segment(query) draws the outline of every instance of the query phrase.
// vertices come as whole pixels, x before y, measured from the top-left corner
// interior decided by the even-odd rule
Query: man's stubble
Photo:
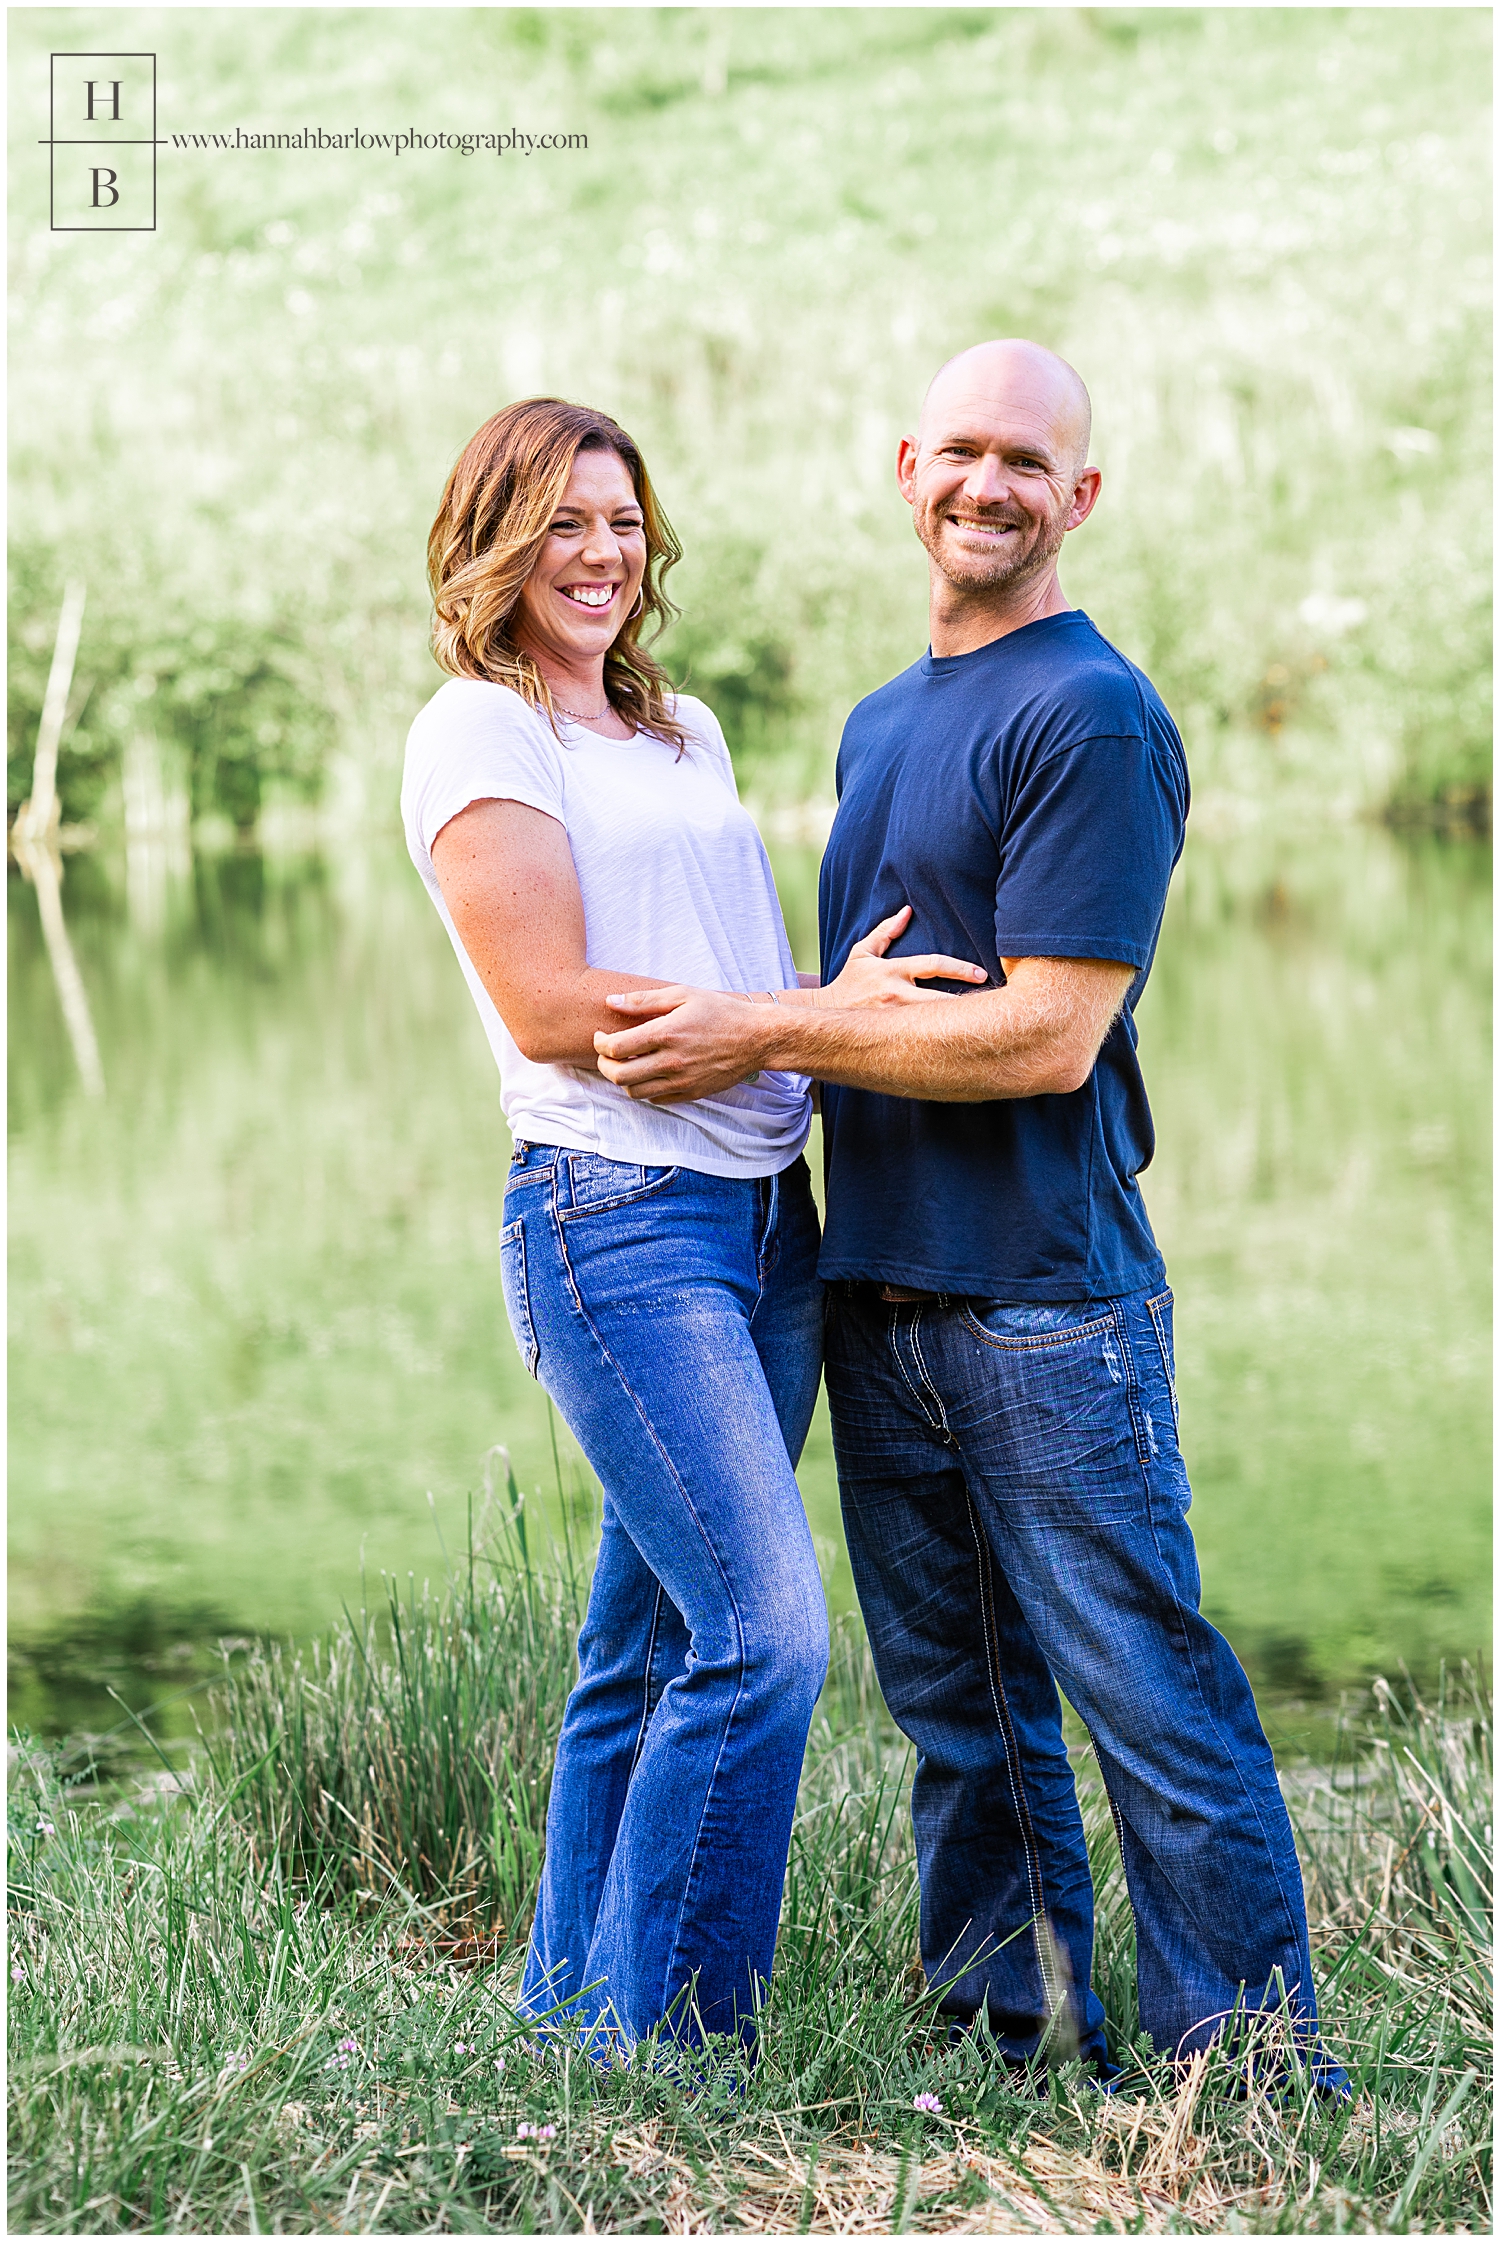
[[[943,545],[942,530],[947,526],[945,516],[940,515],[935,535],[924,518],[917,514],[913,519],[918,536],[939,574],[956,590],[966,593],[982,593],[1016,589],[1034,576],[1045,573],[1060,552],[1066,535],[1065,516],[1049,524],[1036,542],[1021,552],[996,553],[992,558],[980,555],[957,554]],[[1025,525],[1012,522],[1008,516],[1000,515],[991,518],[1000,524],[1024,530]]]

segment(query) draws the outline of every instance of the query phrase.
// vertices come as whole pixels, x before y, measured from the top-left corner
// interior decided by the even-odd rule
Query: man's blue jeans
[[[1001,2052],[1018,2061],[1058,2043],[1052,2019],[1065,2002],[1085,2061],[1104,2060],[1103,2008],[1091,1988],[1093,1897],[1083,1830],[1061,1726],[1058,1684],[1089,1730],[1115,1818],[1136,1923],[1140,2020],[1158,2050],[1179,2056],[1209,2042],[1235,2010],[1289,2006],[1310,2048],[1317,2019],[1300,1872],[1275,1769],[1246,1677],[1227,1643],[1201,1615],[1187,1478],[1177,1441],[1170,1291],[1047,1307],[961,1299],[887,1305],[872,1286],[830,1287],[825,1364],[847,1539],[878,1675],[892,1714],[919,1750],[912,1803],[922,1887],[922,1960],[947,2018],[964,2027],[985,2011]]]
[[[560,2012],[627,2045],[657,2025],[690,2040],[701,2030],[753,2037],[755,2006],[770,1975],[793,1811],[810,1718],[827,1669],[827,1619],[820,1576],[793,1468],[810,1422],[819,1376],[823,1292],[815,1276],[819,1229],[804,1161],[760,1181],[718,1179],[682,1169],[632,1166],[554,1147],[518,1144],[506,1194],[501,1263],[508,1311],[522,1353],[569,1423],[603,1487],[602,1538],[550,1795],[545,1865],[521,2002],[532,2016]]]

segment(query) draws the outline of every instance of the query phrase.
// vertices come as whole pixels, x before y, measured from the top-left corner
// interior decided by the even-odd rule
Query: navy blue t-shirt
[[[914,916],[891,954],[942,953],[981,963],[999,985],[1001,956],[1090,958],[1132,964],[1138,971],[1086,1084],[1071,1094],[964,1104],[914,1100],[826,1085],[821,1093],[828,1197],[820,1271],[825,1279],[859,1278],[1014,1301],[1078,1300],[1120,1293],[1157,1282],[1165,1272],[1136,1179],[1152,1158],[1155,1134],[1139,1065],[1133,1013],[1153,958],[1172,869],[1181,851],[1189,794],[1185,754],[1174,724],[1147,678],[1108,643],[1081,610],[1036,621],[968,655],[923,659],[857,706],[846,723],[838,761],[839,804],[819,880],[823,979],[832,980],[873,924],[909,903]]]

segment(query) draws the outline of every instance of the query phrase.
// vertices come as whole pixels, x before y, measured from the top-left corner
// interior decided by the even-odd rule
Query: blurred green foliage
[[[306,799],[317,796],[333,735],[331,714],[311,672],[301,617],[248,623],[244,617],[178,609],[166,617],[139,610],[94,578],[70,709],[72,726],[61,771],[65,806],[74,817],[92,815],[118,771],[125,744],[145,728],[155,739],[169,786],[184,790],[195,814],[227,816],[240,830],[255,826],[268,781]],[[13,556],[9,693],[14,721],[8,772],[8,811],[11,815],[30,790],[33,745],[51,658],[54,557],[35,544]]]
[[[1202,790],[1309,814],[1470,815],[1487,781],[1488,13],[1482,9],[76,10],[12,14],[12,141],[31,146],[46,115],[49,50],[155,51],[161,132],[448,129],[586,132],[587,151],[526,154],[161,150],[156,234],[51,234],[41,152],[19,163],[13,198],[16,315],[10,799],[23,795],[63,578],[86,574],[90,601],[60,782],[67,816],[109,816],[124,744],[143,725],[186,767],[194,805],[248,824],[267,793],[316,794],[388,814],[407,721],[437,680],[425,645],[424,537],[448,464],[478,421],[513,396],[551,390],[605,406],[638,435],[688,550],[668,658],[721,712],[749,784],[762,800],[826,797],[843,714],[924,644],[924,568],[891,479],[895,444],[936,364],[984,334],[1028,332],[1071,356],[1093,386],[1105,502],[1069,549],[1068,590],[1156,680],[1182,724]]]

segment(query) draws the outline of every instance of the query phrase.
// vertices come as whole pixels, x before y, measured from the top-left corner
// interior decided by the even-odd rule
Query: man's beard
[[[1045,569],[1060,551],[1066,533],[1062,522],[1048,523],[1029,546],[1022,544],[1025,525],[1012,523],[1005,516],[980,517],[987,527],[991,521],[1018,531],[1014,541],[992,555],[957,551],[942,542],[942,531],[949,526],[945,512],[939,516],[935,534],[930,534],[926,522],[919,522],[918,534],[935,566],[951,585],[965,591],[997,590],[1021,582]]]

